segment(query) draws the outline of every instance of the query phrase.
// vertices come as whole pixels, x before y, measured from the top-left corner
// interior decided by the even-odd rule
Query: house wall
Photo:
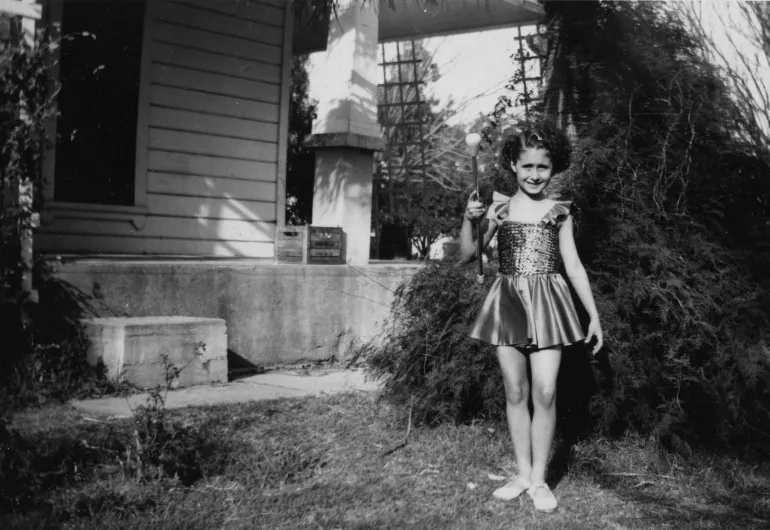
[[[286,0],[258,0],[218,2],[207,0],[149,0],[145,25],[137,139],[137,198],[134,207],[123,207],[56,203],[49,192],[44,224],[35,242],[38,252],[148,254],[266,258],[273,257],[275,224],[284,220],[285,168],[292,24]]]

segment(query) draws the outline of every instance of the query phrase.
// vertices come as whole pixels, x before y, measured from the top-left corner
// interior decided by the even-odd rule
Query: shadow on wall
[[[207,197],[200,197],[201,203],[198,211],[196,239],[201,239],[201,252],[216,255],[242,257],[254,254],[248,251],[249,244],[270,243],[274,242],[274,230],[276,219],[274,207],[268,217],[268,205],[252,199],[244,200],[231,190],[221,189],[221,182],[216,177],[206,177]],[[347,132],[359,133],[366,136],[367,128],[379,131],[377,124],[377,85],[357,72],[343,72],[350,77],[350,89],[347,97],[336,101],[336,106],[326,113],[324,133]],[[349,174],[354,168],[350,162],[344,159],[334,160],[334,169],[324,167],[324,173],[331,171],[330,178],[321,179],[317,173],[313,179],[313,200],[336,207],[342,198],[352,201],[371,201],[371,190],[367,187],[357,188],[349,186]],[[358,32],[356,47],[370,55],[371,62],[376,65],[377,43],[365,32]],[[339,23],[332,21],[331,26],[331,43],[338,41],[344,33]],[[347,9],[361,9],[356,4]],[[285,179],[285,175],[278,175],[278,179]],[[314,147],[324,147],[322,143]]]
[[[67,342],[81,340],[82,329],[79,322],[81,318],[86,318],[94,315],[98,312],[93,308],[93,298],[75,286],[68,282],[55,277],[53,269],[46,262],[38,262],[34,270],[34,284],[38,292],[39,303],[27,305],[24,309],[25,318],[22,318],[22,308],[15,304],[0,304],[2,327],[3,355],[0,355],[0,363],[11,365],[21,360],[33,348],[38,345],[56,345],[60,347]]]
[[[86,353],[89,347],[88,337],[80,321],[97,313],[93,298],[69,282],[56,277],[55,272],[45,261],[38,261],[34,271],[34,283],[39,295],[39,302],[22,308],[18,305],[0,304],[0,321],[2,325],[2,354],[0,358],[0,424],[4,415],[11,410],[31,406],[35,407],[50,401],[61,402],[90,393],[102,393],[112,389],[104,377],[103,366],[92,366],[88,364]]]
[[[215,177],[203,177],[209,193],[199,198],[200,203],[196,217],[196,228],[195,237],[200,240],[196,253],[202,255],[244,257],[253,257],[260,254],[259,248],[248,248],[272,243],[274,239],[275,211],[269,201],[262,202],[252,199],[239,199],[233,189],[221,189],[221,182]],[[269,217],[265,215],[269,209],[273,212]],[[243,185],[240,180],[237,185]],[[270,201],[275,200],[271,196]]]

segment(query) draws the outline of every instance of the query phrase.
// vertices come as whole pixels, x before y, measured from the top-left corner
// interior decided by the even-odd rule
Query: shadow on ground
[[[265,366],[255,364],[230,349],[227,350],[228,372],[228,381],[232,381],[244,378],[253,375],[260,374],[265,372]]]
[[[611,392],[613,384],[608,348],[604,348],[597,356],[593,357],[588,347],[581,343],[564,348],[557,384],[557,440],[549,469],[548,484],[555,488],[569,471],[573,456],[573,448],[581,439],[591,436],[595,429],[594,420],[591,414],[591,404],[593,400],[602,399]]]
[[[624,478],[599,476],[599,482],[603,487],[611,490],[623,500],[635,503],[641,509],[642,517],[636,520],[636,526],[633,519],[618,521],[627,524],[632,528],[717,528],[721,529],[744,528],[770,528],[770,491],[754,489],[733,489],[723,494],[707,493],[701,488],[693,491],[689,491],[675,482],[648,483],[641,477],[630,477]]]

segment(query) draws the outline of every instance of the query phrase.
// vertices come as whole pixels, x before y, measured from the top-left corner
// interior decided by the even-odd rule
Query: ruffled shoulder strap
[[[496,191],[493,191],[492,204],[488,209],[486,217],[491,220],[499,224],[508,218],[510,197],[507,196]]]
[[[557,201],[548,213],[544,217],[542,221],[544,223],[558,226],[567,219],[568,216],[577,214],[579,210],[575,204],[571,201]]]

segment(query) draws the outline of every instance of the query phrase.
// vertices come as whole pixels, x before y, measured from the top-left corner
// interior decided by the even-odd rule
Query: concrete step
[[[83,323],[90,340],[88,362],[94,365],[100,360],[106,365],[108,377],[113,380],[128,381],[141,388],[149,388],[165,384],[166,371],[164,364],[164,356],[174,368],[182,369],[174,385],[179,386],[227,382],[227,337],[225,320],[216,318],[201,318],[182,316],[146,316],[142,317],[118,317],[83,319]]]

